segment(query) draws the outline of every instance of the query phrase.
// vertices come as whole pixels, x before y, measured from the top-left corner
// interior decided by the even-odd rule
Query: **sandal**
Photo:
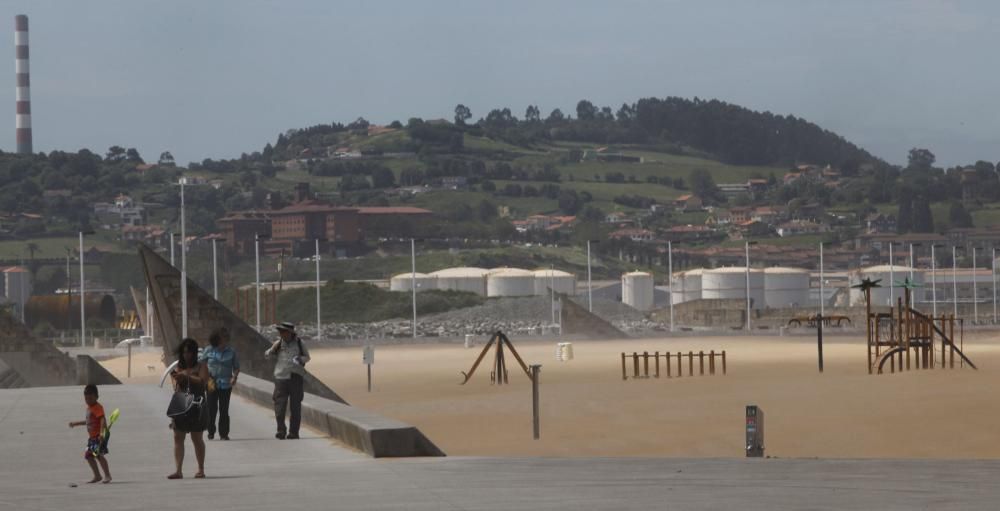
[[[184,476],[180,473],[174,473],[167,476],[168,479],[182,479],[183,477]]]
[[[199,472],[195,474],[194,478],[197,479],[203,479],[206,477],[204,472]]]

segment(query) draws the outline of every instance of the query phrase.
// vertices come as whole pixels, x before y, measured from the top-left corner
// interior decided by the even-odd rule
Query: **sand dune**
[[[756,404],[765,411],[766,454],[783,457],[847,457],[1000,458],[1000,443],[995,441],[1000,415],[993,390],[1000,381],[1000,344],[995,336],[966,337],[966,352],[981,369],[914,371],[876,376],[867,375],[864,338],[826,338],[824,375],[817,372],[815,338],[786,338],[753,336],[574,342],[575,360],[557,363],[554,343],[513,342],[527,363],[541,363],[541,440],[532,440],[530,383],[509,356],[510,386],[489,385],[490,354],[468,384],[462,386],[460,371],[467,371],[482,348],[466,349],[460,345],[388,346],[376,348],[375,389],[368,394],[360,348],[314,350],[310,369],[352,404],[414,424],[450,455],[529,456],[663,456],[722,457],[743,456],[744,405]],[[727,350],[728,375],[621,381],[620,351],[693,351]],[[118,374],[122,359],[106,362]]]

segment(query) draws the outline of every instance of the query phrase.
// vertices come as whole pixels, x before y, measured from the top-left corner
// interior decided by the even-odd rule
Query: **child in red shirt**
[[[86,385],[84,392],[84,396],[87,407],[86,421],[69,422],[69,427],[86,426],[88,433],[88,442],[85,457],[95,477],[87,483],[96,483],[102,480],[98,467],[98,462],[104,473],[103,484],[112,482],[108,463],[104,455],[108,453],[107,446],[107,439],[103,433],[107,428],[107,423],[103,407],[98,401],[98,394],[97,385]]]

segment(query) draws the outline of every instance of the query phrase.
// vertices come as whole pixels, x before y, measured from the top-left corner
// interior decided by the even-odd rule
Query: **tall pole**
[[[316,315],[317,327],[316,340],[317,342],[321,341],[322,337],[321,308],[320,259],[320,244],[319,239],[315,239],[315,259],[316,281]]]
[[[825,293],[824,270],[824,251],[823,244],[821,241],[819,246],[820,286],[820,294],[819,298],[820,306],[820,316],[823,317],[825,313]]]
[[[550,278],[550,286],[549,284],[550,292],[550,299],[551,321],[553,328],[555,327],[556,323],[555,299],[554,282],[554,265],[550,265],[550,270],[549,274]]]
[[[29,37],[28,24],[28,17],[24,15],[16,15],[15,20],[15,69],[17,85],[15,90],[16,112],[15,118],[16,132],[16,150],[18,154],[27,155],[33,153],[32,138],[30,95]]]
[[[259,333],[261,330],[261,318],[260,295],[260,273],[259,250],[259,236],[255,236],[255,269],[256,283],[255,287],[256,293],[256,328]]]
[[[746,265],[745,272],[746,294],[746,329],[749,334],[751,331],[751,317],[750,319],[751,311],[750,289],[749,266],[750,268],[749,254],[749,241],[745,241],[745,257]]]
[[[997,302],[997,288],[996,265],[996,248],[992,249],[991,269],[993,288],[993,321],[995,325],[998,319]]]
[[[893,244],[890,240],[889,247],[889,268],[890,272],[889,287],[890,291],[889,298],[889,306],[891,307],[895,301],[894,292],[894,269],[893,248]]]
[[[979,247],[972,247],[972,275],[973,293],[974,315],[973,321],[978,323],[978,312],[977,271],[977,267],[976,254]]]
[[[957,257],[956,248],[955,246],[952,247],[953,265],[952,277],[953,279],[953,315],[958,318],[958,312],[957,305],[958,299],[957,276]]]
[[[913,245],[911,242],[909,245],[909,277],[912,283],[914,277],[914,258]]]
[[[171,266],[175,266],[175,262],[174,245],[175,247],[174,232],[169,233],[170,251],[170,262]]]
[[[591,242],[589,239],[587,242],[587,276],[588,298],[588,311],[592,313],[592,291],[591,268]]]
[[[934,317],[937,317],[937,308],[936,285],[936,256],[935,251],[936,245],[931,244],[931,258],[932,280],[932,313]]]
[[[412,336],[415,340],[417,336],[417,307],[416,303],[415,258],[415,239],[411,237],[411,290],[412,312]]]
[[[152,313],[151,308],[151,300],[150,295],[149,288],[147,285],[146,290],[146,317],[144,320],[145,330],[145,334],[150,337],[151,343],[152,345],[153,332],[153,328],[151,322]]]
[[[218,300],[218,290],[217,267],[217,252],[216,241],[217,241],[214,237],[212,240],[212,248],[213,270],[213,295],[214,299]]]
[[[83,232],[79,231],[79,263],[80,281],[79,285],[80,307],[81,344],[81,347],[85,347],[85,314],[84,299],[85,293],[84,270]]]
[[[188,329],[187,290],[186,261],[186,240],[185,217],[185,210],[184,187],[185,181],[182,177],[180,182],[181,218],[181,276],[180,280],[181,290],[181,313],[182,339],[188,337]]]
[[[671,332],[675,332],[674,321],[674,305],[673,301],[674,291],[673,287],[674,283],[672,264],[672,242],[668,240],[668,277],[670,285],[670,299],[669,303],[670,325],[669,327]]]

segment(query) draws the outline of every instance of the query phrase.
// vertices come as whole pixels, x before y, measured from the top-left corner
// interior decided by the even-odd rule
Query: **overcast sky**
[[[614,107],[649,96],[713,97],[752,108],[803,117],[837,133],[891,162],[903,162],[909,147],[931,148],[942,165],[1000,160],[1000,71],[995,52],[1000,39],[1000,2],[925,0],[544,1],[264,1],[7,0],[0,7],[9,47],[8,79],[2,81],[0,149],[14,150],[14,15],[29,15],[35,151],[92,149],[103,153],[111,144],[137,148],[148,161],[169,149],[181,164],[208,158],[229,158],[257,150],[287,129],[364,117],[378,124],[415,117],[451,118],[456,103],[468,104],[477,120],[492,108],[507,106],[520,118],[528,104],[537,104],[546,116],[554,107],[572,113],[579,98]]]

